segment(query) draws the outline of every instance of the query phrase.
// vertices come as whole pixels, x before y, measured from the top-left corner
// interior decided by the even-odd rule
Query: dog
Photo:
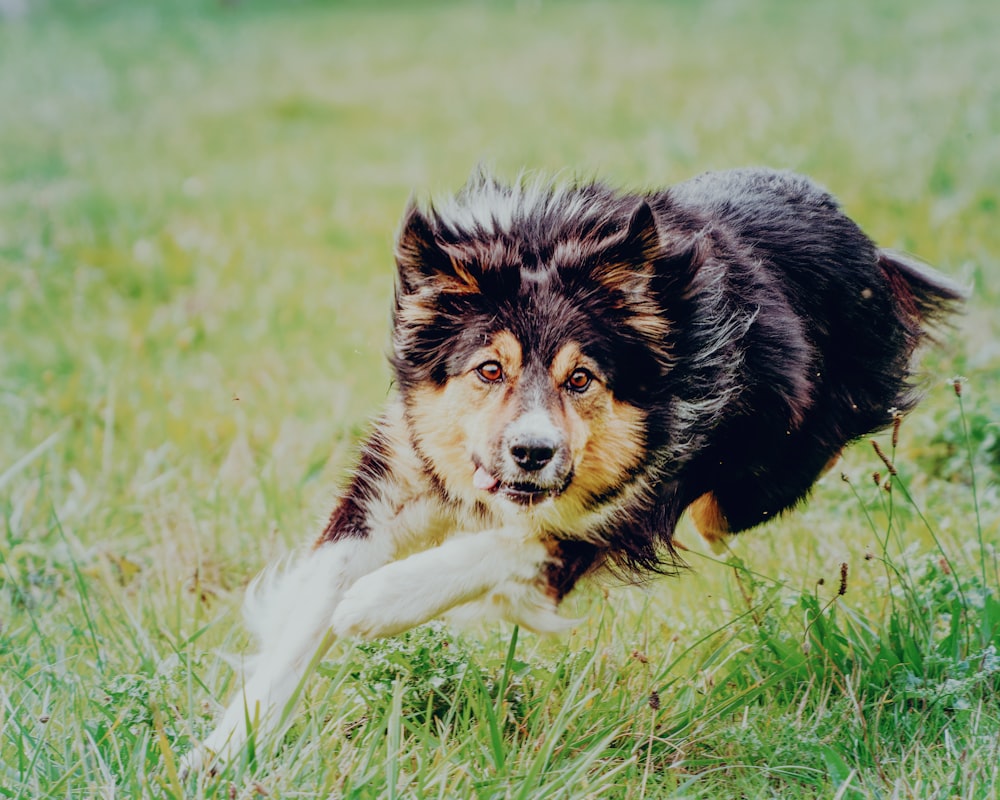
[[[964,298],[959,286],[909,257],[877,247],[821,187],[797,174],[760,168],[708,173],[662,191],[620,192],[598,182],[562,183],[524,178],[508,184],[481,170],[456,195],[435,207],[409,203],[396,242],[397,281],[391,326],[395,394],[361,446],[356,469],[317,540],[292,564],[259,578],[247,592],[246,617],[262,648],[213,734],[185,758],[185,770],[237,757],[250,735],[272,734],[284,725],[302,680],[336,637],[388,637],[448,612],[469,617],[498,616],[540,633],[562,630],[559,604],[581,578],[610,570],[627,577],[676,572],[681,563],[672,536],[685,509],[710,545],[773,519],[798,504],[847,443],[887,426],[917,401],[910,368],[914,349]]]

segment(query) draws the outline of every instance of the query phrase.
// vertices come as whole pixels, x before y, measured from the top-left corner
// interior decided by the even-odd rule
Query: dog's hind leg
[[[388,556],[373,538],[345,538],[321,544],[305,553],[286,568],[275,567],[259,576],[248,590],[244,608],[247,625],[258,641],[259,653],[249,661],[246,680],[230,702],[215,730],[197,747],[185,756],[181,765],[185,774],[219,760],[228,762],[238,755],[251,736],[260,737],[274,735],[285,724],[286,711],[296,700],[300,686],[314,664],[330,646],[334,638],[329,627],[330,617],[347,588],[362,575],[381,566]]]
[[[358,580],[347,592],[333,614],[332,627],[337,635],[370,638],[393,635],[430,620],[460,605],[477,602],[492,605],[503,617],[536,631],[557,631],[572,624],[556,614],[558,598],[547,591],[546,566],[554,559],[548,545],[516,528],[501,528],[452,538],[441,545],[388,564]]]
[[[753,472],[731,477],[715,484],[710,495],[715,509],[715,518],[725,523],[726,532],[735,534],[774,519],[803,500],[817,480],[836,465],[841,448],[832,446],[816,447],[807,442],[804,446],[790,448],[776,457],[768,464],[756,467]],[[697,523],[699,500],[691,505]],[[704,537],[712,542],[712,531]]]
[[[726,500],[739,526],[734,528],[716,493],[708,492],[698,497],[688,508],[698,532],[716,554],[725,552],[729,538],[739,531],[766,521],[774,515],[797,502],[804,496],[808,489],[793,483],[790,491],[775,498],[773,489],[767,490],[760,486],[753,487],[749,492],[744,485],[743,491],[738,492],[723,489],[720,493]],[[841,458],[840,450],[829,457],[818,475],[810,481],[810,485],[835,467]],[[758,507],[747,501],[749,497],[758,498],[767,497],[772,510],[765,507]]]
[[[725,552],[727,539],[733,535],[726,517],[713,493],[707,492],[696,499],[688,508],[698,532],[716,554]]]

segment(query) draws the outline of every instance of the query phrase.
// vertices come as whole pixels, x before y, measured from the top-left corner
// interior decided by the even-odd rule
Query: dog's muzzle
[[[535,438],[528,438],[511,444],[509,448],[510,456],[518,467],[526,472],[538,472],[551,462],[556,453],[558,443],[551,439]]]
[[[501,495],[514,502],[523,505],[534,505],[564,492],[573,478],[568,447],[563,432],[553,425],[547,414],[540,412],[532,412],[517,419],[507,429],[490,468],[477,461],[473,481],[475,488]]]

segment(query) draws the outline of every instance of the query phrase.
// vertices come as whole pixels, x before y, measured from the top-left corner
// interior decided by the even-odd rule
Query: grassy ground
[[[1000,794],[1000,604],[994,546],[1000,536],[1000,366],[997,255],[1000,251],[1000,16],[992,0],[808,2],[409,4],[25,2],[0,2],[0,797],[425,797],[992,797]],[[895,461],[896,477],[866,443],[853,449],[804,510],[742,539],[725,562],[692,551],[693,573],[645,587],[581,591],[569,605],[587,619],[564,639],[542,639],[502,626],[460,636],[432,625],[378,646],[339,644],[309,688],[301,717],[289,735],[218,777],[180,783],[174,764],[233,689],[232,673],[217,653],[244,649],[238,610],[243,585],[266,563],[316,532],[360,431],[389,388],[384,360],[393,228],[411,190],[425,196],[455,188],[480,160],[510,175],[522,168],[600,175],[627,185],[667,184],[708,168],[760,163],[805,170],[830,187],[881,244],[912,250],[975,287],[967,318],[924,363],[929,398],[882,447]],[[964,374],[961,399],[948,381]]]

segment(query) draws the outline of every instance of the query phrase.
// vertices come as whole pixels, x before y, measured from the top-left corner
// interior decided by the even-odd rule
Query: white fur
[[[286,708],[295,700],[300,684],[314,661],[326,651],[332,642],[329,632],[329,619],[346,589],[359,577],[384,563],[388,556],[376,539],[344,539],[323,545],[304,554],[285,568],[272,568],[257,578],[248,590],[244,610],[248,626],[258,641],[260,653],[248,662],[247,676],[241,689],[231,701],[213,733],[182,760],[182,768],[186,773],[216,759],[229,760],[239,752],[249,738],[248,719],[256,736],[272,734],[286,722]]]
[[[537,437],[558,442],[563,438],[564,434],[562,430],[554,424],[549,414],[544,408],[538,407],[519,415],[516,420],[509,425],[505,432],[506,437],[511,440],[521,437]]]
[[[237,756],[252,733],[258,737],[273,736],[284,728],[302,682],[337,636],[386,637],[426,622],[459,606],[477,606],[536,631],[558,631],[574,623],[557,615],[555,601],[540,588],[539,578],[550,555],[543,544],[524,527],[514,526],[462,534],[396,561],[401,550],[412,549],[418,539],[425,548],[434,541],[426,533],[437,527],[424,499],[398,508],[390,526],[375,528],[370,536],[327,543],[307,552],[284,568],[270,569],[252,583],[245,604],[246,623],[259,643],[259,654],[248,662],[245,682],[227,707],[214,732],[181,761],[184,773]],[[416,536],[410,524],[422,525],[426,536]]]
[[[512,230],[518,220],[545,216],[558,210],[558,217],[568,220],[597,219],[607,215],[607,209],[577,191],[572,181],[554,183],[548,177],[523,173],[508,186],[484,171],[472,179],[464,190],[435,204],[435,215],[442,225],[453,232],[471,234],[481,231],[492,237]]]
[[[392,404],[380,428],[393,453],[393,469],[364,500],[368,536],[322,543],[282,566],[268,570],[251,584],[244,606],[247,625],[258,641],[258,655],[244,662],[244,683],[226,708],[216,729],[181,762],[185,773],[239,756],[250,736],[274,737],[286,723],[303,681],[338,635],[371,637],[392,635],[455,609],[458,616],[487,612],[483,616],[500,616],[537,631],[558,631],[574,623],[557,616],[555,600],[544,592],[544,568],[550,556],[538,533],[541,519],[519,507],[511,510],[508,524],[499,522],[500,514],[485,515],[428,490],[421,463],[409,443],[399,405]]]
[[[550,555],[541,543],[525,536],[522,530],[511,527],[458,536],[438,546],[390,563],[358,580],[344,596],[333,615],[332,628],[337,635],[370,638],[393,635],[430,620],[457,606],[489,598],[489,603],[503,608],[506,617],[534,629],[553,630],[561,628],[563,621],[555,612],[555,603],[537,587],[538,575]]]

